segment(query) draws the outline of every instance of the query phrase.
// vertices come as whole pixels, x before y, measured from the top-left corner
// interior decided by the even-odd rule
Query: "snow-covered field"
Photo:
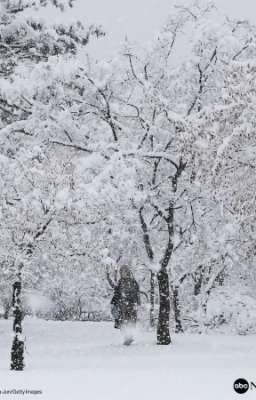
[[[17,399],[38,398],[44,400],[72,399],[77,400],[118,400],[161,399],[161,395],[165,395],[164,399],[181,400],[203,399],[208,400],[225,400],[241,398],[256,399],[256,390],[250,390],[241,396],[233,391],[233,380],[242,377],[256,382],[256,336],[188,335],[173,335],[173,344],[165,347],[155,345],[155,334],[138,329],[136,341],[131,347],[122,346],[122,338],[118,330],[114,330],[111,323],[74,322],[56,322],[33,319],[26,319],[24,323],[24,332],[26,336],[26,370],[22,372],[8,371],[11,340],[11,321],[0,320],[0,391],[16,389],[42,390],[43,394],[33,395],[0,395],[0,398]]]

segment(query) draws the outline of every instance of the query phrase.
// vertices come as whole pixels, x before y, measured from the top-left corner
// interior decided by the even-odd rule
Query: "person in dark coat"
[[[117,284],[114,290],[114,295],[111,301],[112,309],[112,314],[115,319],[115,328],[121,328],[128,325],[135,324],[137,320],[137,309],[140,304],[140,295],[139,286],[133,275],[131,271],[127,265],[123,265],[120,269],[120,279]]]

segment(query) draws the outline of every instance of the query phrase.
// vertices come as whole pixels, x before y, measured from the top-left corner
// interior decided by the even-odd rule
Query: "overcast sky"
[[[102,24],[107,33],[106,38],[93,43],[89,49],[98,58],[109,58],[114,55],[115,50],[127,35],[130,40],[136,40],[140,42],[150,41],[165,21],[167,16],[171,13],[173,4],[187,4],[187,1],[181,0],[77,0],[77,4],[74,13],[84,22]],[[255,0],[214,0],[220,10],[224,13],[234,17],[253,19],[256,23],[256,4]]]

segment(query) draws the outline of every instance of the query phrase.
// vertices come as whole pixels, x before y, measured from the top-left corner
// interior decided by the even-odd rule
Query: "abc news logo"
[[[233,387],[236,392],[240,394],[244,394],[245,393],[250,389],[256,389],[256,383],[252,382],[251,380],[250,384],[246,379],[240,378],[234,382]]]

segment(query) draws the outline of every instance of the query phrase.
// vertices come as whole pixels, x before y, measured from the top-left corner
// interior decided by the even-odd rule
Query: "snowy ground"
[[[207,400],[223,400],[236,399],[242,396],[243,399],[256,399],[256,390],[249,390],[246,394],[240,395],[233,391],[233,380],[242,377],[256,382],[256,336],[186,335],[174,335],[172,346],[156,346],[154,334],[138,330],[136,343],[129,347],[123,346],[119,330],[114,330],[111,323],[74,322],[50,322],[34,319],[25,319],[24,332],[26,336],[26,370],[22,372],[9,372],[9,354],[11,343],[11,321],[0,320],[0,391],[16,389],[42,390],[43,394],[33,395],[0,395],[0,399],[20,399],[37,398],[43,400],[81,400],[137,400],[142,399],[151,400],[161,399],[161,395],[165,393],[165,399],[180,400],[202,399]]]

